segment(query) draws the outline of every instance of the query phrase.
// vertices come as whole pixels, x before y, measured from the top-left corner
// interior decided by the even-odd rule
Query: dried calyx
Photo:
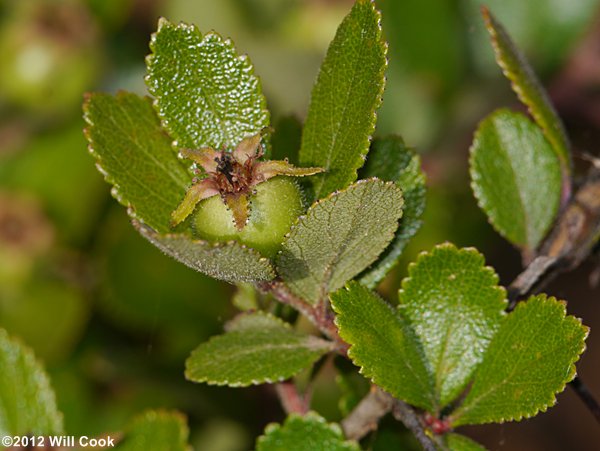
[[[297,168],[286,160],[258,160],[265,153],[261,144],[262,132],[253,136],[243,139],[233,151],[222,150],[218,151],[208,147],[195,150],[189,149],[182,149],[179,155],[193,161],[204,170],[207,176],[202,179],[194,179],[182,202],[172,214],[171,226],[173,227],[181,223],[192,213],[199,202],[212,196],[219,195],[223,201],[232,212],[236,228],[241,231],[246,225],[249,215],[249,197],[253,192],[255,186],[278,175],[291,176],[307,176],[322,172],[323,168]]]

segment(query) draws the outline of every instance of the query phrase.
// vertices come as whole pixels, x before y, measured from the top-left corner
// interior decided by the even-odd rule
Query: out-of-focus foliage
[[[183,361],[199,343],[222,330],[224,322],[233,316],[230,287],[200,275],[159,252],[136,233],[121,208],[117,208],[86,150],[80,106],[85,91],[115,92],[120,86],[144,95],[144,57],[151,52],[147,42],[161,15],[176,23],[180,20],[196,24],[203,35],[212,29],[233,40],[238,51],[251,57],[276,128],[272,141],[274,153],[297,161],[301,129],[288,115],[304,120],[317,71],[337,27],[353,3],[346,0],[160,0],[0,0],[0,326],[32,348],[48,369],[67,433],[93,435],[121,429],[144,409],[171,408],[186,412],[190,428],[190,443],[205,451],[249,450],[266,424],[282,414],[270,394],[258,388],[241,392],[192,384],[182,379]],[[400,132],[409,146],[421,154],[429,185],[423,228],[407,248],[397,269],[379,288],[393,300],[406,265],[421,250],[443,240],[477,246],[504,268],[514,268],[514,255],[498,252],[496,238],[470,195],[466,174],[467,148],[478,121],[501,103],[506,106],[508,88],[495,64],[479,13],[479,0],[419,1],[377,0],[390,50],[384,103],[377,116],[378,133]],[[599,9],[597,0],[548,0],[524,1],[486,0],[488,6],[505,25],[547,82],[557,73]],[[331,421],[339,419],[337,404],[340,394],[333,381],[334,371],[326,364],[316,384],[313,405]],[[397,428],[384,423],[373,443],[373,450],[411,445]],[[253,292],[261,306],[270,303]]]
[[[22,435],[30,433],[41,434],[59,434],[63,432],[62,416],[57,410],[55,397],[50,384],[48,377],[30,349],[8,336],[5,330],[0,329],[0,367],[3,377],[0,386],[0,394],[2,401],[2,408],[0,412],[0,433],[3,437],[9,435]]]
[[[492,340],[476,375],[471,389],[461,405],[452,415],[455,425],[511,421],[533,416],[556,403],[555,394],[560,392],[568,381],[575,377],[575,367],[574,363],[585,348],[584,340],[590,329],[582,325],[580,320],[572,316],[567,316],[565,302],[541,295],[537,295],[518,305],[515,310],[505,317],[497,333]]]
[[[271,424],[267,427],[263,436],[259,437],[256,447],[257,451],[301,451],[307,449],[326,449],[330,451],[359,451],[360,449],[356,442],[344,441],[343,435],[340,427],[336,424],[327,424],[325,419],[313,412],[310,412],[303,417],[295,414],[288,417],[283,425]]]
[[[11,2],[4,15],[0,32],[0,53],[2,60],[0,75],[0,95],[9,103],[33,113],[51,116],[58,114],[64,114],[77,108],[80,102],[82,92],[99,78],[102,61],[98,26],[95,19],[86,7],[74,1],[64,1],[54,2],[36,0],[23,2]]]

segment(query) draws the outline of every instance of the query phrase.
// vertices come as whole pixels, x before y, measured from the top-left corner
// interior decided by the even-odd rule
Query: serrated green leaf
[[[380,106],[384,85],[384,72],[387,64],[386,57],[387,46],[382,39],[379,13],[371,0],[357,0],[351,11],[342,22],[329,48],[312,92],[311,101],[302,137],[302,144],[299,155],[301,167],[322,167],[327,171],[310,179],[315,200],[320,199],[338,189],[343,188],[356,180],[358,170],[362,165],[369,148],[369,140],[375,125],[375,111]]]
[[[163,131],[149,99],[121,91],[116,97],[104,94],[92,94],[87,99],[84,107],[87,124],[86,135],[90,143],[90,151],[96,158],[100,169],[110,183],[114,185],[113,193],[120,202],[128,207],[140,233],[164,252],[190,267],[213,277],[230,282],[249,282],[271,280],[275,275],[270,262],[255,251],[235,243],[214,244],[203,241],[195,241],[185,234],[172,234],[169,225],[172,213],[184,196],[191,177],[171,148],[170,140]]]
[[[112,193],[120,202],[131,210],[133,217],[144,223],[161,233],[171,232],[169,226],[171,214],[184,196],[191,179],[185,168],[178,160],[171,147],[170,139],[164,132],[148,98],[143,98],[131,93],[121,92],[116,96],[101,94],[92,94],[87,97],[84,106],[84,117],[88,126],[86,130],[90,151],[97,161],[98,166],[108,182],[114,186]]]
[[[348,353],[353,362],[361,368],[360,372],[392,395],[409,403],[429,411],[433,410],[435,403],[434,381],[427,366],[425,355],[416,335],[410,326],[399,313],[373,292],[356,282],[351,282],[343,289],[331,294],[332,306],[337,315],[335,320],[341,337],[351,346]]]
[[[576,374],[575,363],[584,349],[588,329],[575,317],[566,315],[565,303],[544,295],[537,295],[519,304],[513,312],[507,316],[489,346],[483,361],[477,370],[472,387],[461,405],[452,415],[451,419],[453,426],[517,420],[531,417],[553,405],[556,401],[555,397]]]
[[[195,240],[185,234],[169,234],[161,235],[140,223],[134,222],[135,226],[141,235],[165,253],[189,267],[212,277],[232,283],[239,282],[247,282],[268,281],[276,276],[269,260],[254,250],[236,242],[220,243],[211,243],[200,240]]]
[[[513,89],[520,99],[528,108],[530,113],[536,122],[542,129],[552,148],[560,161],[563,175],[566,180],[570,173],[572,165],[570,151],[570,145],[562,123],[550,101],[548,96],[525,57],[516,46],[504,28],[489,11],[487,8],[483,7],[482,12],[488,31],[491,36],[497,62],[501,67],[505,75],[512,83]]]
[[[454,433],[449,433],[444,436],[445,440],[447,446],[449,451],[485,451],[486,448],[469,438],[463,435]]]
[[[403,198],[401,190],[393,183],[374,179],[360,181],[341,191],[335,193],[311,206],[305,216],[299,218],[284,242],[277,260],[278,272],[295,294],[312,303],[326,299],[327,294],[340,288],[349,280],[372,263],[391,241],[398,226],[398,220],[402,215]]]
[[[0,329],[0,373],[2,377],[0,383],[0,437],[15,435],[33,434],[38,435],[51,435],[63,433],[63,421],[61,413],[57,409],[55,398],[48,376],[29,348],[10,338],[4,329]]]
[[[186,378],[195,382],[205,382],[213,385],[246,386],[254,384],[270,383],[287,379],[313,364],[323,355],[333,349],[332,343],[310,335],[302,334],[293,330],[288,324],[273,316],[262,312],[258,312],[251,314],[244,314],[229,324],[225,334],[213,337],[207,342],[196,348],[186,362]]]
[[[344,441],[344,437],[340,426],[334,423],[327,423],[325,419],[312,411],[304,416],[293,414],[287,417],[283,425],[269,424],[265,430],[265,434],[258,438],[255,451],[360,451],[358,444],[353,441]]]
[[[433,373],[436,408],[441,409],[456,398],[469,381],[477,365],[481,362],[486,348],[500,325],[506,305],[504,289],[498,286],[498,277],[491,268],[485,266],[484,257],[474,249],[457,249],[454,245],[447,243],[436,247],[430,252],[421,254],[415,263],[410,265],[408,277],[403,280],[399,296],[400,303],[398,308],[414,329],[421,343]]]
[[[124,437],[120,440],[115,448],[119,451],[140,451],[153,450],[176,451],[190,451],[191,447],[188,444],[188,440],[189,432],[186,419],[180,412],[154,411],[147,411],[132,421],[125,432]]]
[[[561,182],[560,163],[541,130],[524,115],[504,109],[500,109],[489,116],[480,123],[471,148],[470,169],[472,188],[480,206],[486,213],[491,223],[498,232],[514,244],[528,250],[533,250],[538,246],[550,228],[555,218],[559,207],[561,194]]]
[[[148,74],[147,82],[150,93],[155,97],[155,104],[164,127],[176,141],[176,147],[191,148],[211,147],[217,149],[236,146],[245,137],[254,135],[269,125],[269,116],[258,78],[253,73],[253,68],[247,56],[239,56],[230,40],[225,40],[213,31],[203,36],[195,26],[183,24],[174,25],[161,17],[157,32],[153,35],[150,46],[153,53],[147,57]]]
[[[411,149],[405,146],[401,137],[392,136],[382,139],[377,139],[372,143],[366,164],[359,172],[361,178],[376,177],[386,181],[395,181],[402,191],[404,200],[404,205],[402,219],[392,242],[376,262],[364,272],[360,279],[361,283],[371,288],[377,285],[396,264],[409,240],[417,233],[422,223],[421,216],[425,208],[425,177],[421,170],[420,157]]]

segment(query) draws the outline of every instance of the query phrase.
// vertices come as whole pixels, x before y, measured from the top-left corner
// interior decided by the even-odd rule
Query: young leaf
[[[377,285],[396,264],[404,248],[408,242],[417,232],[422,225],[421,216],[425,207],[425,177],[421,170],[420,163],[420,158],[412,149],[405,146],[401,137],[391,136],[383,139],[377,139],[372,143],[366,164],[359,172],[360,178],[376,177],[388,181],[394,181],[402,189],[404,204],[402,219],[392,242],[375,263],[363,273],[359,281],[370,288]]]
[[[413,405],[432,411],[435,403],[433,382],[423,350],[412,328],[396,311],[377,295],[357,282],[351,282],[343,289],[331,294],[332,306],[337,315],[335,320],[342,338],[351,345],[348,354],[354,363],[361,368],[360,372],[392,395]]]
[[[144,225],[134,221],[134,225],[141,235],[165,253],[191,268],[215,278],[232,283],[239,282],[246,282],[267,281],[274,278],[275,274],[270,262],[267,258],[261,256],[257,251],[233,241],[226,243],[211,243],[199,240],[195,240],[184,234],[159,234]]]
[[[360,451],[358,444],[353,441],[345,441],[341,428],[336,424],[328,424],[325,419],[312,411],[304,416],[293,414],[287,417],[283,425],[269,424],[265,430],[265,434],[258,438],[256,445],[256,451],[295,451],[316,450],[339,451]]]
[[[87,97],[84,106],[84,117],[88,126],[85,131],[91,153],[96,158],[98,167],[105,177],[114,187],[112,192],[119,202],[130,208],[133,217],[146,224],[161,234],[170,232],[169,224],[172,212],[182,200],[191,178],[172,150],[170,140],[163,130],[149,100],[130,93],[120,92],[116,97],[108,94],[92,94]]]
[[[115,449],[119,451],[145,451],[150,449],[176,451],[188,451],[191,449],[188,444],[189,431],[186,423],[186,418],[178,412],[156,411],[148,411],[133,420],[125,432],[124,436],[118,443]]]
[[[562,123],[551,103],[546,92],[541,85],[525,57],[513,42],[507,32],[486,7],[482,7],[482,12],[488,31],[491,36],[497,62],[501,67],[505,75],[512,83],[513,89],[520,99],[528,108],[536,123],[541,127],[553,150],[560,161],[562,173],[566,180],[570,174],[572,165],[570,153],[570,146]]]
[[[449,451],[485,451],[486,448],[469,438],[463,435],[454,433],[449,433],[444,436],[447,447]]]
[[[343,20],[329,49],[312,92],[311,101],[304,129],[299,157],[301,166],[325,167],[326,173],[310,178],[315,199],[321,199],[337,189],[343,188],[356,180],[358,168],[362,165],[369,148],[369,140],[375,125],[375,111],[380,106],[384,83],[384,72],[387,65],[386,56],[387,46],[382,39],[379,12],[375,10],[373,0],[357,0],[349,15]]]
[[[4,329],[0,329],[0,373],[2,377],[0,381],[0,437],[16,435],[32,434],[37,435],[51,435],[63,433],[63,418],[56,405],[55,396],[50,384],[48,377],[30,349],[10,338]]]
[[[381,181],[376,179],[370,179],[357,182],[346,189],[335,193],[311,206],[305,216],[301,217],[284,242],[277,260],[277,270],[295,294],[312,303],[316,303],[326,298],[327,294],[340,288],[349,280],[370,265],[385,248],[392,239],[402,213],[403,200],[401,191],[394,183]]]
[[[296,332],[286,323],[277,318],[262,312],[257,312],[252,314],[242,315],[229,324],[225,334],[213,337],[207,342],[200,345],[191,355],[186,362],[186,378],[195,382],[205,382],[213,385],[246,386],[253,384],[270,383],[287,379],[315,362],[323,355],[332,349],[331,343],[313,336]]]
[[[451,419],[453,426],[517,420],[531,417],[553,405],[556,401],[555,397],[575,375],[575,363],[584,349],[588,329],[575,317],[566,315],[565,303],[542,295],[537,295],[518,305],[512,313],[506,316],[488,348],[483,361],[478,369],[471,389],[461,405],[452,415]]]
[[[177,147],[197,149],[203,147],[218,149],[235,146],[245,137],[254,135],[269,125],[269,116],[258,78],[253,73],[253,68],[247,56],[238,56],[232,43],[212,31],[203,37],[197,27],[184,24],[174,25],[161,17],[157,32],[153,35],[150,46],[153,53],[147,57],[148,74],[147,82],[150,93],[155,97],[155,104],[164,127],[175,140]]]
[[[514,244],[528,250],[533,250],[539,245],[553,223],[559,207],[561,192],[561,182],[560,163],[540,129],[524,115],[504,109],[500,109],[482,121],[477,131],[471,148],[470,169],[473,191],[480,205],[497,231]]]
[[[415,330],[434,374],[434,389],[437,408],[442,408],[455,399],[468,382],[477,364],[481,362],[486,348],[500,325],[506,305],[504,289],[498,286],[498,277],[491,268],[484,266],[484,257],[474,249],[457,249],[454,245],[447,243],[435,247],[431,252],[421,254],[416,262],[410,265],[408,277],[403,280],[399,296],[399,310]]]
[[[249,283],[238,283],[234,294],[232,297],[232,304],[237,308],[242,311],[248,311],[257,310],[260,308],[259,297],[257,291],[253,285]]]

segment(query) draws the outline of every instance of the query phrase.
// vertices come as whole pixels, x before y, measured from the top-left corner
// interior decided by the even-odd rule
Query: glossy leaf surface
[[[331,295],[332,306],[337,315],[336,322],[342,338],[351,345],[348,354],[354,363],[360,367],[360,372],[392,395],[418,407],[431,411],[435,404],[433,380],[428,367],[425,355],[416,335],[408,323],[400,316],[398,312],[377,295],[357,282],[352,283]]]
[[[473,424],[519,420],[533,416],[555,404],[556,396],[575,375],[575,364],[585,347],[584,341],[589,330],[575,317],[566,315],[565,303],[542,295],[532,296],[528,301],[520,303],[512,313],[506,316],[500,328],[494,337],[475,376],[473,384],[467,396],[457,411],[452,416],[454,425]]]
[[[147,82],[163,125],[176,142],[176,147],[197,149],[203,147],[219,149],[223,147],[235,147],[243,138],[254,135],[269,125],[269,116],[258,78],[253,73],[253,67],[247,57],[238,55],[232,43],[213,32],[202,35],[195,26],[183,24],[175,25],[162,18],[150,44],[152,53],[147,59],[148,73]]]
[[[409,277],[403,280],[399,296],[399,310],[414,329],[421,343],[434,375],[434,386],[437,408],[442,408],[455,399],[465,387],[477,366],[481,361],[488,345],[500,325],[506,305],[505,290],[498,286],[498,277],[492,269],[484,266],[484,257],[474,249],[457,249],[454,245],[447,243],[436,247],[431,251],[420,255],[416,262],[409,266]]]
[[[561,180],[560,163],[541,130],[524,115],[501,108],[480,123],[471,148],[470,169],[473,190],[479,204],[496,230],[515,245],[525,249],[533,250],[538,246],[550,228],[556,216],[559,206],[561,194]]]

